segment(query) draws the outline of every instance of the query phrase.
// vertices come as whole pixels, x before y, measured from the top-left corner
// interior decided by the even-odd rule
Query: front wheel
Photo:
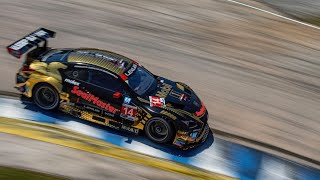
[[[147,121],[145,128],[145,132],[148,138],[154,142],[157,143],[162,144],[169,143],[173,138],[174,134],[174,130],[173,126],[163,119],[158,117],[154,118],[153,118]]]
[[[57,108],[59,104],[59,95],[57,91],[51,86],[47,84],[40,84],[36,86],[33,92],[33,99],[35,104],[39,107],[46,110],[52,110]]]

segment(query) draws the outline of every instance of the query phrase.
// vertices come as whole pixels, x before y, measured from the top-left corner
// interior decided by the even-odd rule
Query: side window
[[[90,74],[89,81],[90,83],[115,92],[120,91],[121,93],[121,88],[120,83],[117,79],[110,75],[106,73],[96,70],[89,70]]]
[[[65,71],[66,76],[69,76],[67,77],[71,78],[87,82],[89,77],[88,69],[80,68],[75,68],[73,69],[69,69]]]

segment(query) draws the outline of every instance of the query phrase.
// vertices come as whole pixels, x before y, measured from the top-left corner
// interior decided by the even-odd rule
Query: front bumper
[[[178,131],[175,138],[172,144],[179,148],[185,150],[189,149],[194,148],[200,145],[204,142],[205,142],[208,137],[210,130],[210,128],[208,124],[206,123],[203,127],[201,131],[200,130],[197,136],[198,137],[192,137],[192,133]]]

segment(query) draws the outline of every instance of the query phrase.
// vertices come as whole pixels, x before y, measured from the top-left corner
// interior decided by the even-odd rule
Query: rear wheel
[[[51,85],[47,84],[40,84],[36,86],[33,92],[33,99],[35,104],[39,107],[46,110],[52,110],[57,108],[59,104],[59,95],[58,93]]]
[[[174,133],[174,129],[172,125],[162,118],[156,117],[157,118],[153,118],[147,121],[147,123],[145,127],[145,132],[148,138],[154,142],[162,144],[167,143],[168,143],[173,139]]]

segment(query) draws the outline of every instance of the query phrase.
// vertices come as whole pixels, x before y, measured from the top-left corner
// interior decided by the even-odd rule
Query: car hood
[[[185,110],[186,111],[192,113],[200,112],[204,108],[202,103],[195,93],[186,85],[182,83],[173,82],[173,81],[160,77],[158,77],[157,80],[158,81],[156,90],[151,94],[149,95],[151,96],[155,96],[160,97],[165,99],[165,104],[169,105],[177,109]]]

